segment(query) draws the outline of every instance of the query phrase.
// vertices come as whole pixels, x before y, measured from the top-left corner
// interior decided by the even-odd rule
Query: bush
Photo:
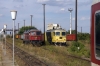
[[[79,42],[72,42],[72,44],[70,48],[71,54],[72,54],[80,56],[90,57],[90,51],[85,49],[85,48],[84,44],[83,44]],[[78,47],[79,47],[79,48],[78,49]]]
[[[78,42],[73,42],[71,48],[72,53],[73,52],[77,52],[81,51],[84,47],[84,45]],[[79,50],[78,48],[79,46]]]

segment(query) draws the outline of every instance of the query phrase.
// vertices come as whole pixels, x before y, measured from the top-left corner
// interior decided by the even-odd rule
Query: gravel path
[[[5,45],[0,42],[0,66],[13,66],[12,57],[12,53],[8,52],[7,49],[5,50],[4,46]],[[19,66],[16,64],[15,62],[15,66]],[[5,51],[6,51],[6,52],[5,53]]]

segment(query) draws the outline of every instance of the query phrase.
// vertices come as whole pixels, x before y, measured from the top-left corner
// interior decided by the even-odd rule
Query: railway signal
[[[4,32],[5,44],[5,51],[4,55],[6,55],[6,33],[7,25],[5,23],[4,28]]]

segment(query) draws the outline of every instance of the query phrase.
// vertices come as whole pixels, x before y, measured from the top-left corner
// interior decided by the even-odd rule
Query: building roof
[[[66,33],[66,30],[62,29],[52,29],[50,30],[45,31],[47,32],[51,32],[54,31],[52,32],[57,31],[65,31]]]

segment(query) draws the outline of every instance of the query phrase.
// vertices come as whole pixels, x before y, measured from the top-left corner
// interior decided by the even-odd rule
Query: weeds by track
[[[61,47],[60,49],[58,45],[57,49],[56,47],[51,45],[50,46],[46,45],[48,46],[36,47],[31,46],[33,45],[21,45],[21,47],[19,47],[20,45],[19,46],[18,41],[15,46],[18,46],[19,48],[23,48],[24,51],[25,49],[25,51],[30,53],[28,54],[30,54],[32,50],[33,55],[32,53],[33,57],[35,53],[36,56],[38,56],[42,57],[43,62],[47,62],[45,63],[49,65],[47,66],[59,66],[57,65],[62,66],[74,66],[72,65],[77,66],[90,66],[91,65],[90,60],[90,59],[85,58],[77,56],[67,53],[67,51],[65,48],[63,49],[66,50],[66,52],[62,50],[63,48]],[[37,66],[42,66],[40,65],[34,65]],[[53,63],[51,63],[52,60]],[[27,49],[28,51],[26,51]],[[42,55],[39,55],[40,54]],[[48,59],[45,59],[46,58]],[[54,63],[56,64],[53,64]]]
[[[90,63],[90,59],[80,57],[68,54],[66,54],[62,52],[60,52],[53,50],[53,52],[57,53],[62,54],[67,57],[73,58],[74,59],[78,59],[84,61],[86,61]],[[47,48],[42,48],[45,50],[50,50]]]
[[[48,65],[38,59],[31,55],[22,50],[15,46],[14,49],[15,52],[13,53],[20,58],[22,58],[20,59],[24,61],[26,66],[48,66]],[[7,42],[7,47],[12,50],[14,50],[12,48],[12,44],[8,43]]]

